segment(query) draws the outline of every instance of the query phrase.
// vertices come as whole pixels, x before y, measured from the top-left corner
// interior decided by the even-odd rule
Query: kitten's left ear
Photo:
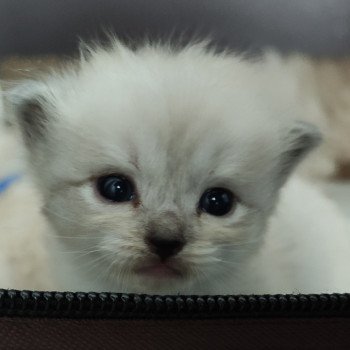
[[[322,136],[319,130],[314,125],[301,121],[297,121],[287,130],[282,141],[283,145],[281,154],[280,152],[279,171],[279,178],[282,185],[293,170],[304,158],[308,153],[320,144],[322,140]]]

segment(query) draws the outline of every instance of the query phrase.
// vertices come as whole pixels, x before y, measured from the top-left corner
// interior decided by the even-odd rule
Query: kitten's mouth
[[[135,272],[139,275],[141,275],[158,279],[168,279],[181,278],[185,275],[184,274],[180,269],[176,268],[175,268],[169,264],[160,262],[156,262],[158,263],[155,263],[139,267],[139,268],[135,269]]]

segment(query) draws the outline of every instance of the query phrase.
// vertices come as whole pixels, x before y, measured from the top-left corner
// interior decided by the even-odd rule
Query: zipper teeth
[[[315,316],[350,315],[350,294],[286,295],[254,295],[248,296],[244,295],[226,296],[158,296],[112,293],[92,293],[50,292],[7,290],[0,289],[0,316],[61,317],[70,317],[133,318],[150,318],[154,317],[173,318],[200,318],[225,317],[294,316]]]

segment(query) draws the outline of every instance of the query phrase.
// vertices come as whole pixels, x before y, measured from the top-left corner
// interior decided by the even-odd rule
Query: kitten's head
[[[274,207],[278,191],[299,159],[318,142],[318,134],[311,126],[293,121],[280,122],[282,113],[264,93],[265,80],[260,77],[260,64],[241,61],[238,57],[214,54],[197,45],[178,51],[156,46],[131,51],[117,43],[112,49],[92,51],[88,60],[82,60],[78,68],[72,68],[20,89],[14,94],[17,116],[29,153],[30,163],[44,199],[44,210],[65,250],[72,251],[81,273],[93,282],[98,280],[100,289],[133,292],[209,292],[212,285],[224,284],[227,277],[237,276],[237,284],[243,261],[257,250],[262,240],[267,220]]]

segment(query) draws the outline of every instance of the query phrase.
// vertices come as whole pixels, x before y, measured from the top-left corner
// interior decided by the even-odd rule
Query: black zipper
[[[165,296],[158,296],[112,293],[93,293],[49,292],[9,290],[0,289],[0,316],[54,317],[81,318],[161,318],[169,319],[188,318],[196,319],[211,318],[274,317],[329,317],[333,316],[342,317],[350,316],[350,294],[286,295],[258,295],[190,296],[179,295]]]

